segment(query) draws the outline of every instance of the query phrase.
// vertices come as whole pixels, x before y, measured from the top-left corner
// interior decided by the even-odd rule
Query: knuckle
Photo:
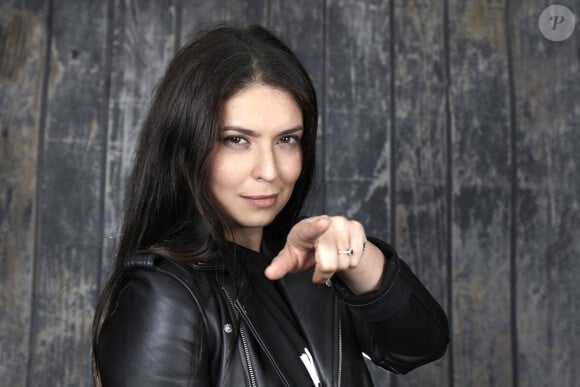
[[[337,271],[337,264],[336,262],[322,261],[318,263],[318,268],[320,271],[324,273],[328,273]]]
[[[364,227],[361,222],[354,220],[350,222],[351,223],[354,229],[359,232],[364,233]]]
[[[332,218],[333,224],[337,225],[338,226],[342,226],[346,225],[349,221],[346,217],[342,216],[333,216]]]

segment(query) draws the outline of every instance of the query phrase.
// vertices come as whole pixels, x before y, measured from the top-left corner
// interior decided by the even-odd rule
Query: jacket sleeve
[[[130,270],[128,274],[128,280],[118,295],[116,307],[103,324],[98,338],[96,358],[103,387],[114,386],[209,386],[208,357],[206,353],[204,316],[188,289],[176,278],[172,278],[171,273],[143,268]]]
[[[449,328],[446,314],[437,302],[390,245],[378,239],[369,238],[383,253],[387,259],[380,288],[376,291],[357,296],[352,293],[337,276],[333,277],[334,286],[343,302],[349,307],[363,351],[379,366],[395,373],[406,373],[419,366],[438,359],[444,355],[449,341]]]

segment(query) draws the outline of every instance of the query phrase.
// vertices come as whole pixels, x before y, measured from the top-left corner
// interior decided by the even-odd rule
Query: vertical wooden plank
[[[36,188],[38,134],[40,127],[46,44],[46,7],[32,0],[17,3],[7,2],[0,6],[0,344],[0,379],[4,385],[11,386],[25,385],[27,372],[34,264]]]
[[[389,236],[389,215],[390,163],[389,140],[391,107],[390,90],[391,86],[390,63],[390,1],[328,0],[326,9],[325,60],[325,99],[323,109],[325,117],[325,139],[326,209],[330,215],[342,215],[359,220],[365,225],[367,234],[384,238]],[[390,386],[391,375],[368,362],[369,369],[377,387]]]
[[[319,127],[317,141],[317,156],[315,180],[312,187],[310,201],[305,211],[305,215],[317,215],[325,212],[324,193],[324,108],[324,58],[324,2],[320,0],[316,1],[306,0],[290,2],[279,0],[271,0],[268,26],[282,38],[296,54],[301,61],[311,77],[316,90],[319,109]]]
[[[511,29],[515,104],[517,171],[516,258],[516,307],[518,342],[518,378],[520,386],[580,386],[580,372],[578,368],[580,353],[580,293],[578,284],[580,248],[580,154],[578,148],[580,141],[580,32],[576,24],[576,30],[569,39],[559,42],[549,41],[542,36],[538,28],[538,18],[547,5],[544,1],[535,0],[526,2],[511,2],[509,25]],[[577,24],[580,17],[580,7],[576,0],[564,0],[557,3],[568,7],[575,15]]]
[[[104,94],[107,2],[80,2],[72,0],[54,0],[51,12],[51,55],[46,125],[43,152],[43,168],[40,181],[39,231],[33,311],[32,349],[28,385],[63,385],[90,386],[90,347],[93,306],[96,296],[100,252],[101,220],[100,208],[103,142],[104,138]]]
[[[140,0],[122,1],[116,0],[114,4],[114,16],[109,113],[106,168],[104,219],[103,260],[103,271],[102,282],[106,281],[111,272],[114,251],[120,230],[121,214],[127,181],[132,165],[134,150],[140,127],[155,85],[161,76],[175,49],[175,6],[170,2],[161,2],[153,0]]]
[[[326,129],[325,140],[327,193],[326,201],[328,213],[357,219],[366,225],[367,234],[386,238],[389,230],[389,188],[390,172],[389,149],[390,114],[390,45],[389,0],[362,1],[350,0],[328,0],[326,14],[326,99],[325,103]]]
[[[395,239],[398,252],[411,267],[444,308],[448,309],[448,280],[449,234],[447,192],[448,156],[447,137],[446,88],[447,83],[444,23],[444,3],[425,0],[395,2],[393,19],[395,44],[394,77],[395,88],[394,161],[396,165],[395,185],[396,215],[396,232]],[[429,364],[402,377],[397,377],[397,386],[449,386],[449,355],[443,359]]]
[[[193,1],[188,1],[183,3],[182,13],[181,40],[184,45],[194,34],[202,28],[214,23],[224,21],[229,21],[244,24],[250,24],[255,23],[265,25],[267,21],[268,7],[268,0],[197,0]]]
[[[452,136],[451,140],[452,174],[452,295],[451,306],[453,318],[453,381],[455,386],[512,386],[510,311],[510,207],[511,201],[509,88],[505,20],[506,5],[504,0],[466,1],[448,1],[449,27],[450,88],[449,93]]]

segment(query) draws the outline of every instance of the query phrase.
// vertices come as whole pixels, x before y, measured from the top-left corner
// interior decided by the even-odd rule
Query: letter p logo
[[[562,41],[568,39],[574,31],[576,22],[574,14],[567,7],[559,5],[552,5],[543,10],[539,18],[538,25],[543,36],[550,41]]]
[[[556,30],[556,27],[560,24],[562,24],[565,20],[564,16],[552,16],[551,15],[550,20],[553,20],[552,30]]]

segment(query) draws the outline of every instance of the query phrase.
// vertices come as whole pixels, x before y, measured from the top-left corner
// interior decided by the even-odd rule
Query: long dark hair
[[[317,114],[316,96],[311,80],[300,62],[289,48],[270,32],[259,26],[242,27],[220,24],[201,32],[195,40],[181,48],[169,65],[157,88],[148,113],[141,130],[124,206],[123,222],[117,248],[114,270],[102,293],[96,308],[93,326],[93,357],[103,318],[109,314],[115,297],[124,279],[123,263],[128,256],[138,253],[153,253],[183,262],[229,256],[225,252],[227,230],[230,226],[228,218],[211,194],[209,187],[209,159],[221,135],[221,111],[223,103],[237,92],[253,84],[265,84],[287,91],[293,96],[302,113],[304,130],[301,142],[303,166],[290,200],[273,222],[264,229],[264,236],[284,234],[297,219],[306,199],[314,173]]]

